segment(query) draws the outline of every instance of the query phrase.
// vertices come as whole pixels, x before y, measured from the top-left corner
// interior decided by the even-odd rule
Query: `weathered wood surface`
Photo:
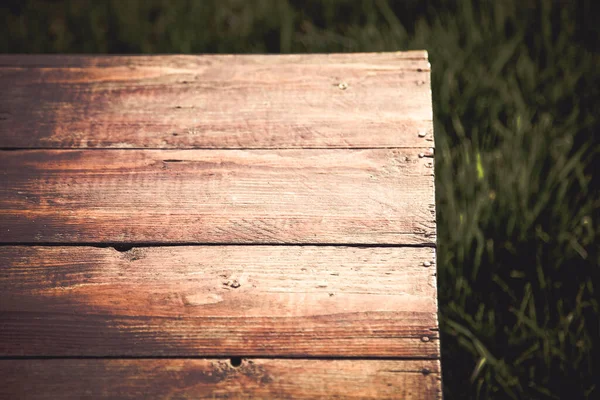
[[[432,399],[441,397],[435,277],[435,228],[432,113],[429,68],[426,52],[262,56],[82,56],[0,55],[0,366],[0,398],[380,398]],[[236,368],[228,358],[248,357]]]
[[[365,150],[23,150],[4,152],[0,158],[0,242],[15,243],[284,243],[381,244],[435,244],[434,189],[432,159],[418,156],[425,149],[369,149]]]
[[[0,398],[50,399],[113,398],[158,399],[203,399],[226,398],[269,399],[328,399],[333,398],[356,399],[441,399],[439,361],[335,360],[300,360],[246,359],[238,368],[231,366],[228,360],[202,359],[87,360],[71,359],[67,360],[0,360],[0,374],[4,383],[0,386]]]
[[[268,56],[202,56],[106,57],[0,55],[0,148],[292,148],[337,148],[430,147],[433,143],[433,132],[429,65],[426,52],[353,54],[352,55]],[[427,133],[425,137],[419,137],[419,132]]]
[[[346,65],[385,64],[398,61],[405,62],[410,61],[421,62],[428,59],[428,53],[424,50],[415,50],[411,51],[358,53],[330,53],[265,55],[249,54],[158,55],[101,55],[55,54],[32,55],[26,54],[0,54],[0,67],[21,67],[25,68],[44,67],[84,68],[99,67],[114,67],[120,65],[136,67],[154,67],[173,66],[189,68],[196,68],[208,65],[217,64],[229,68],[239,65],[256,64],[272,65],[291,64],[321,64],[334,63]]]
[[[323,356],[436,358],[438,354],[434,250],[430,248],[371,248],[315,246],[202,246],[137,248],[121,253],[111,248],[3,246],[0,252],[0,356],[233,356],[237,355],[284,356]]]

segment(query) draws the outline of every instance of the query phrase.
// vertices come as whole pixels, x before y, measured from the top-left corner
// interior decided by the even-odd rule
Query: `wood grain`
[[[426,51],[386,53],[293,55],[119,56],[0,55],[0,367],[0,398],[266,398],[441,399],[436,289],[433,136],[430,72]]]
[[[195,246],[138,248],[121,253],[111,248],[73,247],[1,246],[0,254],[0,356],[228,356],[243,355],[276,356],[374,357],[439,358],[436,312],[435,266],[424,266],[434,262],[434,248],[372,248],[313,246]]]
[[[292,54],[272,54],[268,55],[246,54],[166,55],[97,55],[61,54],[0,54],[0,67],[45,68],[86,68],[95,67],[102,68],[113,67],[120,64],[133,67],[162,66],[169,65],[188,68],[196,68],[207,65],[216,64],[229,66],[233,65],[258,64],[274,65],[283,64],[326,64],[330,63],[349,64],[363,64],[371,60],[388,63],[399,61],[413,61],[420,62],[428,60],[428,52],[424,50],[413,50],[411,51],[385,52]]]
[[[264,399],[329,399],[333,398],[356,399],[441,399],[439,361],[333,360],[293,360],[247,359],[237,368],[231,366],[228,360],[204,359],[183,360],[178,359],[114,360],[76,360],[0,360],[0,374],[3,378],[3,383],[0,387],[0,397],[15,399],[72,399],[91,398],[114,399],[204,399],[227,398]]]
[[[0,148],[337,148],[428,147],[433,145],[430,69],[426,52],[267,56],[155,56],[151,57],[103,56],[0,55]],[[420,137],[418,132],[425,132],[428,136]]]
[[[432,159],[417,156],[424,149],[371,149],[367,150],[153,150],[26,150],[5,152],[0,159],[0,242],[11,243],[275,243],[372,244],[435,244],[434,189]]]

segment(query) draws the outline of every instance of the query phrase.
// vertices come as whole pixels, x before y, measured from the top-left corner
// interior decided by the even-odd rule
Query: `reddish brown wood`
[[[263,56],[108,56],[0,55],[0,327],[0,398],[381,398],[432,399],[441,397],[435,275],[435,223],[431,94],[427,52]],[[88,244],[137,246],[130,250],[82,246]],[[235,368],[226,357],[251,357]]]
[[[294,246],[206,246],[137,248],[121,253],[111,248],[0,246],[0,356],[217,356],[228,355],[393,357],[436,358],[439,352],[436,312],[435,268],[423,266],[434,262],[434,250],[429,248],[373,248]]]
[[[427,147],[432,145],[432,112],[428,60],[425,52],[341,55],[248,56],[198,56],[110,57],[0,55],[0,148],[88,148],[93,147],[134,148],[332,148]],[[418,132],[426,132],[428,137],[419,137]]]
[[[0,159],[2,182],[0,190],[0,242],[19,243],[132,243],[276,243],[435,244],[434,189],[432,159],[418,157],[419,149],[372,149],[368,150],[187,150],[181,151],[149,150],[30,150],[5,152]]]
[[[428,60],[428,53],[424,50],[415,50],[411,51],[354,53],[281,54],[274,55],[240,54],[173,55],[93,55],[95,56],[72,54],[0,54],[0,67],[15,67],[32,68],[36,67],[49,68],[87,68],[94,67],[103,68],[124,65],[130,67],[157,67],[172,66],[184,68],[196,68],[216,64],[231,67],[238,65],[256,64],[269,65],[292,64],[327,64],[331,63],[353,65],[362,65],[375,62],[387,63],[387,64],[399,61],[406,62],[412,61],[420,63]],[[422,64],[414,64],[420,67]]]
[[[148,399],[204,399],[227,398],[268,399],[280,398],[297,399],[343,398],[348,399],[441,399],[439,361],[333,360],[293,360],[247,359],[237,368],[231,366],[229,360],[201,359],[188,360],[174,359],[118,360],[76,360],[0,360],[0,374],[3,378],[3,383],[0,387],[0,398],[57,399],[105,398],[110,399],[130,398]]]

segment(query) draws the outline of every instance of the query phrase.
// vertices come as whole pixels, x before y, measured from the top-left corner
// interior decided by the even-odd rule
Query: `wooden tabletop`
[[[425,51],[385,53],[260,56],[60,56],[0,55],[0,258],[0,398],[381,398],[432,399],[441,397],[436,289],[433,141],[430,68]]]

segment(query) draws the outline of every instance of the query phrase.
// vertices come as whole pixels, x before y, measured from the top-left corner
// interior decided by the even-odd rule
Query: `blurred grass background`
[[[541,398],[599,398],[600,324],[598,299],[600,198],[597,168],[600,149],[595,137],[600,125],[600,6],[593,0],[402,1],[382,0],[231,0],[197,1],[150,0],[80,1],[5,0],[0,7],[0,52],[123,53],[276,53],[386,51],[426,49],[430,52],[435,120],[439,299],[445,398]]]

